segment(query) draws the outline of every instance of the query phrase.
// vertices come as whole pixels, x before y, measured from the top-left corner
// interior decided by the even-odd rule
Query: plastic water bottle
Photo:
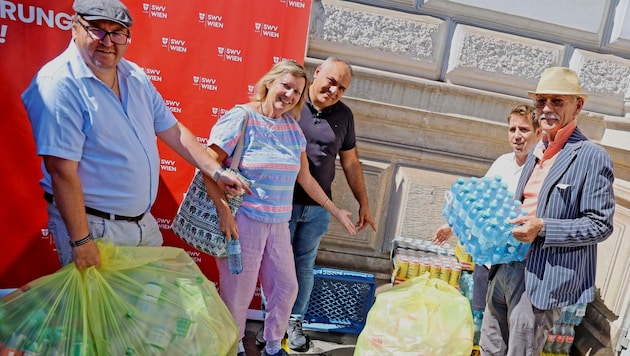
[[[555,353],[554,352],[554,347],[556,340],[558,332],[558,326],[559,325],[555,324],[552,329],[549,330],[547,334],[546,341],[543,348],[543,352],[549,354]]]
[[[566,326],[563,322],[557,330],[558,330],[555,342],[552,348],[553,352],[557,354],[561,354],[562,352],[562,348],[565,341],[566,336],[565,334],[566,330]]]
[[[471,238],[469,243],[478,244],[479,238],[483,229],[490,219],[491,217],[490,212],[485,210],[481,212],[481,213],[474,222],[471,232]]]
[[[229,269],[231,274],[240,274],[242,271],[242,258],[240,241],[234,238],[226,243],[226,247],[228,255],[228,259]]]
[[[568,324],[570,325],[566,325],[564,334],[565,334],[564,342],[560,345],[560,349],[562,354],[564,354],[569,355],[574,341],[575,335],[574,325],[572,324]]]
[[[483,203],[479,202],[477,202],[467,213],[464,225],[465,225],[466,229],[472,231],[473,226],[475,221],[479,217],[482,212],[484,208]]]
[[[476,202],[475,198],[473,196],[469,196],[462,204],[458,214],[458,219],[462,221],[462,223],[464,222],[469,211],[472,209]]]
[[[494,244],[497,237],[498,231],[498,223],[495,218],[491,218],[487,223],[482,230],[480,235],[478,238],[479,252],[475,255],[477,256],[473,255],[474,262],[480,264],[484,264],[488,262],[491,262],[491,258],[494,252]]]
[[[461,208],[463,202],[467,199],[470,192],[470,186],[464,185],[457,193],[453,198],[452,207],[449,215],[447,219],[449,226],[454,227]]]
[[[445,192],[445,204],[442,213],[442,216],[447,219],[454,207],[454,199],[465,183],[465,179],[460,177],[451,185],[450,191]]]
[[[151,316],[155,315],[158,311],[158,302],[162,293],[162,287],[160,283],[156,282],[149,282],[145,284],[143,292],[140,295],[137,306],[138,310],[142,313],[147,316]]]
[[[576,303],[575,317],[573,321],[574,326],[575,325],[579,325],[585,315],[586,311],[587,303],[578,303],[577,305]]]
[[[479,341],[480,337],[482,323],[483,317],[483,311],[473,310],[472,313],[473,314],[474,332],[473,344],[475,345],[479,345]]]

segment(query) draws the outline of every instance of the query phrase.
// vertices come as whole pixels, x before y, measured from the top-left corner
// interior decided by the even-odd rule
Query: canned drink
[[[439,278],[440,275],[441,265],[440,261],[436,258],[434,258],[431,263],[429,273],[430,271],[430,275],[429,278]]]
[[[451,271],[451,273],[449,279],[449,284],[454,287],[459,288],[459,280],[461,273],[461,267],[456,265]]]
[[[408,267],[406,277],[407,278],[409,279],[418,276],[420,261],[417,257],[413,257],[409,260]]]
[[[423,256],[420,261],[420,267],[419,265],[418,275],[420,276],[424,274],[425,273],[430,272],[430,268],[431,262],[430,257],[426,256]]]
[[[408,271],[409,264],[409,260],[408,256],[404,255],[398,255],[397,258],[398,269],[396,274],[396,278],[406,278]]]
[[[450,276],[451,272],[451,265],[447,263],[443,263],[445,264],[442,264],[442,268],[440,270],[440,274],[439,278],[444,281],[448,283],[449,281]]]

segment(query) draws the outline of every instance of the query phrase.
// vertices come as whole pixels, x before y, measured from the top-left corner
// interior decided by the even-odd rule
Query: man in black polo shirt
[[[362,170],[357,151],[353,115],[349,107],[339,101],[352,81],[352,67],[345,61],[338,58],[330,57],[315,69],[312,83],[309,88],[306,104],[302,110],[299,123],[307,140],[307,154],[311,173],[331,200],[331,187],[335,174],[335,162],[338,154],[348,183],[359,206],[359,218],[356,224],[359,232],[369,225],[376,232],[376,227],[369,210],[368,201]],[[292,217],[289,223],[291,233],[299,290],[293,309],[287,332],[290,349],[303,352],[309,349],[309,341],[302,332],[302,320],[307,308],[314,281],[313,269],[320,241],[329,228],[330,215],[324,208],[310,198],[299,185],[295,186]]]

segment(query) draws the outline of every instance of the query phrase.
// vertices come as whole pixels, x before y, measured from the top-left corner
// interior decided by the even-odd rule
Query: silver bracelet
[[[215,182],[218,182],[219,179],[221,174],[226,171],[225,170],[224,168],[220,168],[216,170],[212,177]]]

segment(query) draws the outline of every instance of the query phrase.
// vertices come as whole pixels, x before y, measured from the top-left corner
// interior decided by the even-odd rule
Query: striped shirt
[[[225,165],[229,167],[232,160],[232,154],[240,137],[244,112],[242,108],[246,109],[249,117],[245,134],[243,154],[238,168],[241,174],[253,181],[251,188],[253,194],[246,194],[242,205],[239,211],[254,220],[267,223],[275,223],[288,222],[291,216],[293,192],[300,165],[301,153],[305,150],[306,140],[296,120],[288,115],[275,119],[266,117],[245,105],[241,105],[230,110],[213,126],[208,145],[215,144],[226,152],[229,157]]]

